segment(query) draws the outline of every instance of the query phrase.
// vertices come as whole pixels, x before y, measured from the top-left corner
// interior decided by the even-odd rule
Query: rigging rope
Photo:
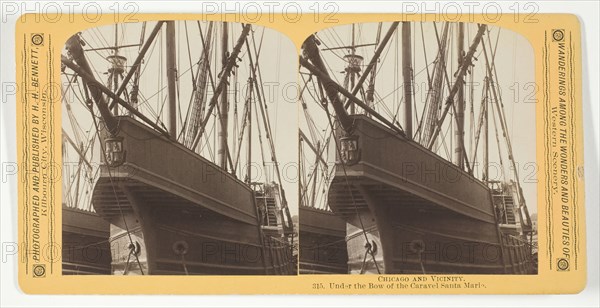
[[[201,32],[201,38],[203,49],[201,57],[198,63],[198,76],[193,85],[194,93],[194,98],[189,117],[190,121],[187,125],[187,130],[183,144],[187,147],[190,148],[197,137],[203,119],[206,102],[208,81],[206,76],[210,74],[210,61],[209,61],[212,49],[211,48],[211,40],[213,32],[213,22],[210,22],[207,36],[205,41]],[[209,78],[214,91],[214,82],[210,76]]]
[[[131,235],[127,222],[123,213],[118,194],[117,194],[114,182],[110,168],[107,165],[107,171],[109,176],[109,180],[111,184],[111,186],[122,220],[131,246],[135,246],[134,242]],[[87,102],[89,111],[92,116],[93,121],[98,140],[100,141],[100,145],[101,151],[105,160],[108,161],[108,157],[105,149],[102,143],[102,139],[100,136],[100,131],[98,123],[95,116],[93,112],[93,104],[91,99],[89,95],[87,87],[84,87]],[[135,254],[136,261],[140,270],[141,274],[144,275],[144,272],[140,262],[137,254]]]
[[[435,61],[433,76],[433,87],[428,90],[425,106],[428,114],[421,118],[425,120],[424,133],[420,141],[421,144],[427,146],[431,141],[431,139],[438,124],[438,111],[441,105],[442,99],[442,93],[444,90],[444,85],[443,80],[445,75],[447,78],[445,62],[447,54],[446,50],[446,46],[448,39],[448,35],[449,27],[447,22],[444,27],[443,34],[441,40],[438,35],[437,28],[434,23],[434,28],[436,33],[436,37],[438,37],[438,54]]]
[[[358,211],[358,207],[353,193],[352,187],[349,181],[345,163],[341,160],[341,164],[344,174],[344,178],[349,192],[351,197],[352,203],[354,206],[355,213],[357,216],[363,234],[365,238],[366,244],[370,245],[370,241],[369,239],[361,217]],[[342,157],[340,146],[338,143],[339,138],[336,135],[334,126],[332,121],[332,117],[327,106],[324,105],[327,116],[328,121],[336,143],[336,150],[339,157]],[[379,274],[381,274],[373,251],[366,251],[370,252],[371,256]],[[322,102],[327,102],[326,98],[322,96]]]

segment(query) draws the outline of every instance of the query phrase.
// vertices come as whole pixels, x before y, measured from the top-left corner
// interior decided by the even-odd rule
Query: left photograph
[[[185,21],[155,21],[116,24],[87,29],[72,36],[65,44],[61,58],[63,179],[62,184],[62,266],[64,275],[297,275],[297,231],[294,225],[298,213],[296,184],[284,169],[296,161],[298,151],[296,142],[284,142],[297,139],[297,108],[294,100],[286,100],[286,87],[296,84],[297,74],[297,52],[292,42],[273,30],[248,24],[189,20]]]

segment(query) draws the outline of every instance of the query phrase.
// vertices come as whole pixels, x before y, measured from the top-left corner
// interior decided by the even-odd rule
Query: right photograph
[[[534,51],[527,39],[507,29],[485,24],[429,22],[392,22],[351,24],[325,29],[310,36],[303,44],[300,57],[299,98],[300,111],[299,118],[299,273],[305,274],[537,274],[537,224],[536,103],[535,64]]]

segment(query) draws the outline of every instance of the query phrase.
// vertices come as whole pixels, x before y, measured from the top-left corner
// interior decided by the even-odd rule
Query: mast
[[[79,196],[80,180],[81,178],[80,173],[81,171],[83,159],[81,155],[79,158],[78,169],[76,176],[77,176],[76,182],[75,195],[75,201],[74,206],[75,208],[79,208]],[[80,142],[79,148],[79,152],[84,152],[84,146],[83,142]]]
[[[219,110],[220,123],[218,137],[219,135],[218,158],[219,156],[218,162],[222,169],[227,169],[227,148],[228,126],[228,83],[226,82],[223,87],[220,97]],[[226,67],[228,60],[228,24],[223,21],[222,28],[221,54],[222,62],[222,66]],[[227,74],[224,78],[228,78]]]
[[[169,122],[168,120],[169,128],[169,134],[173,139],[177,139],[177,131],[176,114],[177,110],[176,87],[176,78],[177,74],[176,59],[175,32],[175,25],[174,21],[167,21],[166,24],[166,64],[168,83],[168,98]]]
[[[404,91],[404,101],[405,105],[404,120],[405,125],[404,126],[405,133],[408,138],[412,139],[413,135],[412,124],[412,86],[412,63],[411,30],[411,26],[410,22],[402,22],[402,56]]]
[[[113,91],[116,93],[118,89],[118,86],[119,72],[114,69],[112,70],[111,71],[111,75],[113,86]],[[114,42],[114,51],[115,61],[118,57],[119,50],[118,47],[118,24],[115,24],[114,35],[115,33]],[[114,105],[113,112],[113,114],[117,116],[118,114],[118,105]]]
[[[355,42],[355,24],[352,24],[352,32],[351,53],[351,58],[349,59],[354,60],[355,58],[356,51]],[[350,88],[351,90],[354,86],[355,80],[355,76],[354,71],[352,71],[351,63],[349,63],[349,67],[350,69],[348,73],[350,78],[349,90]],[[351,104],[350,113],[351,114],[355,114],[355,104]]]
[[[247,170],[246,174],[247,178],[247,183],[251,183],[252,157],[251,153],[252,149],[252,92],[252,88],[253,84],[252,81],[249,81],[249,93],[247,101],[247,117],[248,125],[247,123],[248,128],[247,141]],[[252,67],[250,67],[250,71],[252,71]],[[253,77],[248,77],[251,79]]]
[[[455,137],[456,143],[454,151],[455,155],[454,154],[455,163],[459,168],[464,169],[464,154],[463,150],[464,146],[464,111],[465,107],[464,92],[464,83],[458,89],[456,103],[457,103],[456,110],[456,120]],[[464,23],[458,23],[457,51],[458,57],[458,66],[461,68],[464,54]]]
[[[488,110],[489,88],[489,80],[486,76],[485,81],[485,89],[484,106],[483,104],[484,112],[484,118],[483,116],[484,124],[483,123],[484,131],[484,151],[483,155],[484,155],[483,159],[484,169],[483,180],[487,183],[489,179],[489,145],[488,126],[489,128],[488,120],[489,114]]]
[[[139,85],[141,70],[139,65],[135,65],[130,68],[134,73],[132,89],[129,95],[130,103],[133,108],[137,108],[138,104]],[[144,37],[146,26],[146,22],[144,22],[142,28],[142,34],[139,42],[140,46],[144,46]],[[144,52],[144,47],[141,47],[138,52],[138,55]],[[116,93],[118,93],[118,89],[117,91]]]
[[[376,63],[371,70],[369,83],[367,87],[366,96],[366,102],[369,107],[373,108],[374,104],[374,100],[375,82],[377,66]],[[376,47],[375,51],[377,52],[380,41],[382,25],[382,23],[379,23],[377,33],[376,41],[375,45]],[[393,24],[391,28],[395,28]],[[367,72],[365,72],[365,75],[367,75]],[[356,89],[356,84],[355,87]]]
[[[318,174],[320,158],[320,141],[317,141],[316,148],[317,149],[314,166],[313,176],[312,187],[310,204],[309,205],[314,208],[315,208],[316,187]]]

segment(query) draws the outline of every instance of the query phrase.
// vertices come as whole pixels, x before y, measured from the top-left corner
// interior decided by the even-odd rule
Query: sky
[[[298,103],[298,93],[308,75],[298,73],[296,46],[283,35],[271,29],[254,26],[249,41],[260,51],[259,60],[264,96],[271,125],[276,156],[279,163],[284,187],[292,216],[298,213],[298,127],[310,135],[304,111]],[[530,212],[537,212],[537,169],[535,165],[535,136],[534,65],[533,50],[525,38],[508,30],[490,26],[490,33],[484,36],[485,42],[496,49],[496,71],[510,137],[524,193]],[[178,131],[185,121],[192,95],[192,72],[196,77],[196,65],[203,51],[199,26],[205,38],[208,32],[209,22],[176,21],[176,36],[178,77]],[[165,64],[165,35],[164,26],[144,59],[140,81],[141,111],[150,118],[167,124],[166,102],[167,98]],[[401,35],[397,30],[379,60],[375,85],[377,97],[375,109],[389,119],[395,117],[401,121],[403,100],[401,64]],[[438,46],[433,22],[412,23],[412,38],[416,117],[421,117],[427,91],[427,72],[431,73]],[[69,76],[63,75],[63,130],[78,144],[80,140],[92,147],[88,153],[90,161],[99,163],[99,147],[94,143],[88,143],[94,136],[91,117],[82,102],[83,94],[79,85],[67,86]],[[234,132],[240,128],[248,78],[250,74],[245,46],[241,53],[236,74],[230,78],[229,99],[230,103],[229,148],[238,150]],[[157,22],[147,22],[142,40],[143,23],[121,24],[117,26],[116,40],[118,46],[137,45],[119,48],[119,55],[127,57],[127,65],[131,65],[138,54],[139,45],[149,34]],[[115,45],[115,25],[83,30],[82,36],[87,44],[84,48],[93,49]],[[324,48],[351,45],[353,27],[346,25],[326,29],[316,34]],[[473,86],[473,113],[476,121],[478,117],[485,69],[485,61],[480,45],[475,54],[478,60],[472,70]],[[69,178],[63,189],[65,199],[73,200],[78,156],[68,145],[65,149],[65,177]],[[308,113],[315,124],[315,131],[322,137],[327,135],[328,122],[324,112],[307,93],[303,91]],[[86,55],[91,63],[97,80],[107,80],[109,63],[105,58],[113,52],[105,50],[87,50]],[[346,49],[321,52],[332,73],[332,77],[342,83]],[[376,40],[379,22],[355,25],[355,44],[373,44]],[[261,124],[264,153],[268,166],[267,171],[254,168],[253,181],[276,181],[264,129]],[[215,24],[211,57],[212,76],[216,80],[220,66],[221,25]],[[217,136],[214,121],[210,120],[205,134],[210,141],[202,148],[201,155],[216,162],[214,145]],[[447,121],[443,134],[448,152],[440,145],[437,153],[450,160],[453,150],[451,121]],[[259,115],[254,113],[252,161],[261,163],[262,154],[257,145]],[[457,67],[456,39],[451,39],[447,63],[450,79]],[[93,181],[81,181],[79,189],[79,203],[89,204]],[[471,152],[472,137],[470,105],[467,105],[465,130],[467,151]],[[241,32],[242,24],[230,23],[229,46],[230,51]],[[466,24],[465,50],[469,47],[478,28],[475,24]],[[490,135],[490,162],[499,165],[499,158],[494,135]],[[372,57],[375,46],[357,48],[357,54],[363,56],[365,66]],[[319,182],[317,202],[324,203],[328,182]],[[314,157],[309,152],[303,159],[306,168],[303,176],[312,171],[310,165],[314,163]],[[241,144],[240,166],[245,165],[246,144]],[[505,144],[500,142],[504,166],[508,165]],[[381,38],[385,34],[391,23],[382,23]],[[333,151],[329,150],[327,156],[330,163],[334,161]],[[436,26],[440,37],[444,25],[439,22]],[[450,36],[455,38],[456,30],[450,26]],[[234,121],[234,112],[237,105],[238,121]],[[465,92],[467,100],[471,100],[470,90]],[[500,169],[496,169],[496,178],[501,178]],[[509,168],[505,167],[504,173],[509,174]],[[208,100],[213,95],[209,89]],[[238,177],[244,179],[243,171]]]
[[[270,126],[272,131],[276,157],[280,167],[282,182],[292,215],[297,214],[297,130],[296,93],[297,68],[293,63],[297,62],[296,46],[284,36],[270,29],[254,26],[248,38],[252,49],[259,51],[259,67]],[[115,45],[115,36],[118,46],[127,46],[119,49],[119,55],[127,57],[127,65],[131,66],[138,54],[139,44],[146,39],[157,22],[146,22],[145,31],[143,23],[121,24],[117,26],[112,25],[84,30],[81,35],[86,43],[86,55],[98,80],[104,80],[107,86],[109,62],[105,58],[114,53],[110,50],[93,50]],[[175,21],[178,76],[177,86],[178,98],[178,135],[181,131],[191,102],[193,85],[192,73],[197,77],[197,64],[203,49],[199,26],[204,38],[208,40],[209,22]],[[164,123],[168,128],[166,60],[166,33],[164,25],[144,58],[140,80],[140,110],[151,119]],[[244,44],[235,74],[231,76],[228,94],[230,104],[229,113],[229,139],[228,146],[231,151],[238,148],[237,138],[243,122],[243,110],[250,73],[246,47]],[[63,128],[72,140],[83,140],[87,144],[93,137],[91,115],[81,102],[83,95],[79,87],[63,86]],[[252,161],[259,166],[253,169],[252,182],[274,181],[278,182],[260,110],[256,108],[253,112],[253,132]],[[216,85],[221,65],[221,45],[222,29],[220,23],[215,23],[212,36],[211,69],[212,77]],[[201,155],[216,163],[216,145],[217,130],[212,116],[207,125]],[[78,156],[71,147],[66,147],[65,159],[67,166],[65,176],[70,176],[70,181],[66,181],[63,190],[73,192],[64,196],[73,199]],[[229,23],[228,40],[230,52],[233,48],[242,30],[242,25],[238,23]],[[81,182],[79,191],[81,203],[89,203],[91,184]],[[240,149],[239,170],[245,170],[247,146],[244,140]],[[96,144],[89,152],[90,161],[99,162],[99,148]],[[259,128],[262,136],[263,152],[258,146]],[[246,172],[239,171],[237,177],[243,180]],[[62,75],[63,83],[67,85],[69,76]],[[208,101],[213,96],[209,82]],[[262,156],[267,164],[267,169],[262,168]],[[66,109],[70,102],[71,112]],[[237,122],[234,114],[237,107]]]
[[[495,62],[499,91],[503,105],[510,140],[526,202],[531,213],[537,212],[537,183],[535,117],[534,57],[532,47],[525,38],[511,31],[490,25],[488,34],[484,35],[488,53],[495,49]],[[404,100],[401,57],[402,41],[400,25],[385,48],[377,65],[375,84],[376,101],[374,109],[388,119],[395,118],[403,125]],[[444,23],[423,22],[411,24],[412,33],[413,75],[415,88],[413,127],[415,131],[422,114],[428,90],[428,72],[432,75],[434,61],[438,50],[438,37],[442,36]],[[350,49],[337,47],[352,45],[352,25],[344,25],[323,30],[315,34],[321,43],[321,54],[332,77],[343,85],[346,63],[344,56],[350,53]],[[477,131],[486,67],[481,45],[475,51],[476,60],[467,79],[472,85],[465,90],[467,105],[465,112],[465,145],[467,152],[472,153],[475,144],[473,134]],[[490,117],[490,164],[494,166],[490,171],[490,178],[501,180],[515,179],[509,163],[506,144],[498,123],[498,137],[501,142],[496,142],[495,127]],[[310,83],[303,95],[311,120],[301,115],[300,128],[308,134],[310,123],[314,123],[313,136],[318,134],[322,143],[329,134],[325,113],[309,92],[315,93]],[[356,45],[368,44],[355,50],[357,54],[363,57],[362,70],[366,67],[374,53],[379,23],[365,23],[354,25],[354,40]],[[449,116],[439,137],[446,143],[446,149],[439,141],[437,154],[452,161],[454,120]],[[447,61],[448,75],[451,80],[458,67],[456,24],[449,27],[450,42]],[[477,31],[477,24],[465,24],[465,35],[464,50],[468,50]],[[381,23],[381,39],[385,36],[392,23]],[[330,166],[334,159],[333,150],[329,150],[327,155]],[[314,155],[308,153],[305,158],[307,164],[314,161]],[[317,200],[327,202],[320,187]],[[481,163],[482,151],[479,145],[477,162]],[[481,177],[481,168],[475,168],[476,177]],[[471,101],[472,100],[474,121],[471,120]],[[444,92],[444,101],[448,92],[447,86]],[[323,203],[315,205],[323,208]],[[500,143],[500,154],[497,149]]]

